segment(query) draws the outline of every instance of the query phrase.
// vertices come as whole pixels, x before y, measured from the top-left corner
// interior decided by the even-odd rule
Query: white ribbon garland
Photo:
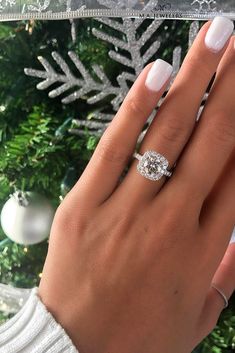
[[[27,19],[65,19],[87,17],[139,17],[154,18],[191,19],[210,19],[217,15],[223,15],[235,20],[235,0],[0,0],[0,21]],[[147,11],[150,4],[151,10]]]

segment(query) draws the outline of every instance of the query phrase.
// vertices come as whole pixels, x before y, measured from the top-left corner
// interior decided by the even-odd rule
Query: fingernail
[[[147,76],[145,84],[147,88],[153,91],[158,91],[161,89],[171,76],[173,69],[172,65],[161,59],[157,59],[152,66]]]
[[[207,32],[205,39],[205,43],[207,47],[213,51],[217,52],[221,50],[233,32],[234,28],[234,25],[232,21],[225,17],[220,16],[216,16],[213,20]]]
[[[235,228],[234,231],[232,234],[231,241],[230,239],[230,244],[233,243],[235,243]]]

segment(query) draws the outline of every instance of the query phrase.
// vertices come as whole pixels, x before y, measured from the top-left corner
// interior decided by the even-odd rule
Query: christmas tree
[[[117,76],[123,77],[123,71],[131,84],[141,68],[129,65],[131,58],[124,60],[122,44],[125,34],[116,31],[123,21],[115,28],[111,26],[109,20],[79,19],[71,25],[71,21],[26,21],[0,24],[0,197],[0,208],[2,208],[9,196],[17,190],[36,192],[46,197],[56,209],[65,194],[69,191],[81,174],[90,158],[99,140],[100,136],[117,110],[128,88]],[[36,245],[21,245],[7,238],[0,229],[0,282],[19,288],[31,288],[39,284],[48,246],[48,239]],[[139,22],[138,38],[144,35],[149,49],[144,48],[146,63],[159,57],[173,63],[176,72],[180,56],[184,57],[188,47],[188,32],[197,29],[197,25],[187,21],[168,20],[155,22],[155,28],[151,27],[152,20],[146,19]],[[235,298],[233,297],[228,308],[224,311],[213,333],[197,348],[197,352],[232,353],[235,347]],[[105,94],[94,97],[90,91],[81,86],[74,97],[74,85],[66,85],[65,75],[76,78],[80,71],[79,81],[72,81],[77,84],[89,73],[90,81],[96,82],[97,75],[101,74],[100,87],[105,88]],[[0,313],[0,324],[8,319],[14,313],[3,309]],[[46,76],[46,67],[50,74],[55,70],[56,78],[52,75]],[[46,85],[39,81],[55,78]],[[110,36],[118,38],[113,43],[109,40]],[[35,89],[39,83],[44,90]],[[98,84],[94,82],[94,89],[98,90]],[[119,91],[116,95],[115,86]],[[74,98],[66,101],[69,96]],[[41,76],[36,73],[43,72]]]

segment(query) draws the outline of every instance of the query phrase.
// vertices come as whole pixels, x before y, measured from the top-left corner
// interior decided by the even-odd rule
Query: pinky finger
[[[200,340],[204,339],[214,328],[216,325],[220,315],[224,308],[225,304],[223,297],[212,287],[210,287],[201,315],[199,322],[198,331],[200,336]],[[228,248],[213,278],[212,283],[225,294],[226,298],[229,299],[232,295],[235,289],[235,243],[231,243]]]

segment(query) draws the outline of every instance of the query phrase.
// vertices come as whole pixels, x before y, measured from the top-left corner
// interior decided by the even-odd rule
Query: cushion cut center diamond
[[[160,154],[153,151],[147,151],[142,157],[137,167],[138,171],[144,176],[152,180],[158,180],[164,175],[164,171],[167,170],[168,165],[168,161],[161,155]]]
[[[154,158],[151,158],[147,159],[144,163],[145,171],[150,174],[154,174],[160,172],[162,168],[161,169],[161,164],[159,163],[160,162],[153,159]]]

